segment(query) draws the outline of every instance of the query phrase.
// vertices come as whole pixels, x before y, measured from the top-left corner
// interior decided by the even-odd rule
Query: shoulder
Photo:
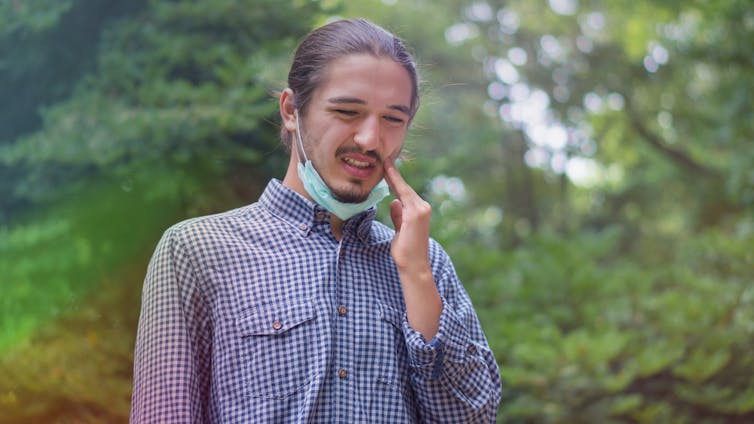
[[[254,227],[255,223],[258,225],[269,220],[263,219],[266,212],[256,203],[248,205],[220,213],[190,218],[174,224],[165,231],[162,237],[163,243],[168,243],[179,249],[191,251],[200,250],[227,243],[242,236],[244,231]]]
[[[189,218],[172,225],[166,232],[179,238],[189,237],[193,234],[205,232],[224,227],[238,220],[252,212],[254,208],[255,204],[249,205],[219,213],[208,215]]]

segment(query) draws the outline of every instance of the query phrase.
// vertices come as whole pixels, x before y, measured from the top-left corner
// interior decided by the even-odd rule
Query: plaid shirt
[[[273,179],[257,203],[216,215],[187,220],[167,230],[153,255],[144,284],[141,314],[136,342],[131,423],[388,423],[439,422],[443,423],[494,422],[501,391],[499,371],[469,299],[447,255],[433,239],[430,244],[431,266],[444,304],[437,336],[429,343],[408,325],[398,273],[389,251],[394,231],[374,220],[374,209],[346,221],[340,242],[333,237],[329,225],[329,213]]]

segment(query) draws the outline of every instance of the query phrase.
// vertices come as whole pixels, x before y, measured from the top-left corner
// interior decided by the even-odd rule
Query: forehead
[[[358,99],[370,107],[381,108],[400,106],[408,110],[411,102],[413,85],[411,78],[407,70],[389,57],[379,57],[367,54],[352,54],[337,59],[329,63],[323,72],[324,78],[314,93],[313,99],[315,103],[325,102],[333,98],[351,98]]]

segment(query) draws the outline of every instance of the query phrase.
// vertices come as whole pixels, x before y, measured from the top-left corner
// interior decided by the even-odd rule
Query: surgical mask
[[[346,220],[374,206],[389,194],[389,187],[383,178],[371,191],[366,200],[358,203],[348,203],[342,202],[334,198],[333,193],[318,173],[311,162],[307,157],[304,148],[300,131],[298,114],[296,110],[296,128],[297,138],[305,163],[300,160],[297,166],[298,175],[303,184],[306,191],[312,198],[315,202],[329,211],[342,220]]]

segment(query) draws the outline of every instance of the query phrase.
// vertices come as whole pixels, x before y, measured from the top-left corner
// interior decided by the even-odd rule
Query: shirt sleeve
[[[208,397],[209,379],[208,370],[210,337],[208,333],[209,314],[188,254],[173,227],[164,234],[155,251],[149,265],[143,288],[141,312],[137,332],[134,359],[134,376],[130,423],[202,423],[207,412],[205,404]]]
[[[501,394],[501,380],[498,367],[467,293],[461,284],[449,260],[445,254],[445,263],[436,279],[443,305],[438,332],[434,339],[427,342],[421,334],[411,328],[404,315],[403,329],[413,373],[411,377],[412,385],[418,401],[422,422],[491,423],[495,421]]]

